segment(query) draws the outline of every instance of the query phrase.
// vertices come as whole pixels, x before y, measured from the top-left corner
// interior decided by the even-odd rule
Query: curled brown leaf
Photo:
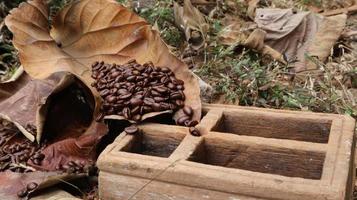
[[[185,104],[191,106],[195,111],[193,119],[199,120],[201,115],[201,106],[198,82],[185,64],[172,55],[165,44],[161,39],[158,32],[151,29],[150,25],[138,16],[112,0],[89,0],[77,1],[61,10],[53,20],[52,28],[48,27],[48,8],[43,0],[34,0],[22,4],[8,15],[5,22],[14,35],[13,45],[19,50],[20,60],[26,72],[32,77],[44,79],[54,72],[67,71],[72,73],[79,77],[88,87],[92,82],[90,67],[93,62],[102,60],[108,63],[122,64],[132,59],[136,59],[140,64],[151,61],[157,66],[165,66],[170,68],[178,78],[185,81],[185,92],[186,99]],[[96,114],[102,100],[96,90],[91,88],[96,100]],[[182,111],[177,111],[175,117],[179,116]]]

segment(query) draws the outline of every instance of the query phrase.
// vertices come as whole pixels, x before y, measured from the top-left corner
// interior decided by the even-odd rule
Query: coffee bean
[[[35,165],[41,165],[41,160],[39,159],[34,159],[33,162]]]
[[[38,186],[38,184],[34,182],[32,182],[28,184],[27,185],[26,187],[28,191],[32,191],[36,189]]]
[[[133,116],[132,119],[132,120],[136,121],[140,121],[142,116],[139,114],[137,114]]]
[[[168,88],[172,90],[176,89],[176,85],[172,84],[174,83],[169,82],[167,85]]]
[[[133,95],[130,93],[129,93],[119,96],[119,99],[127,99],[131,97]]]
[[[162,97],[154,97],[154,101],[157,103],[159,103],[165,101],[166,99]]]
[[[123,130],[128,134],[131,134],[129,135],[135,134],[139,132],[139,129],[134,125],[127,127]]]
[[[35,159],[43,160],[45,156],[45,155],[41,153],[38,153],[33,156]]]
[[[196,136],[201,136],[201,135],[198,129],[194,127],[189,127],[189,131],[191,135]]]
[[[130,100],[130,104],[133,106],[137,106],[142,104],[143,102],[144,101],[139,98],[133,98],[131,99]]]
[[[161,70],[162,72],[167,73],[172,71],[167,67],[162,67]]]
[[[184,90],[184,86],[182,85],[178,85],[175,87],[179,90]]]
[[[191,107],[189,106],[185,106],[183,109],[183,111],[186,115],[191,117],[193,115],[193,111]]]
[[[18,198],[19,197],[22,198],[26,197],[28,193],[26,188],[21,190],[17,193]]]
[[[151,98],[144,98],[144,104],[151,106],[152,105],[155,103],[155,100]]]
[[[153,103],[152,106],[153,111],[157,112],[161,111],[161,108],[159,103]]]
[[[130,119],[131,117],[131,113],[130,108],[126,107],[125,107],[122,112],[123,112],[123,116],[127,119]]]
[[[168,90],[169,89],[163,86],[159,87],[161,86],[158,87],[153,87],[153,89],[160,93],[166,93]]]
[[[187,116],[182,116],[177,119],[177,124],[180,125],[184,125],[185,121],[189,120],[191,118]]]
[[[73,161],[69,161],[67,164],[71,167],[75,167],[76,165],[77,164]]]
[[[178,99],[178,100],[175,101],[176,105],[181,108],[182,107],[184,106],[184,101]]]

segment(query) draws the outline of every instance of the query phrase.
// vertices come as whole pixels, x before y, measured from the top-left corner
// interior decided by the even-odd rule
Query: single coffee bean
[[[40,153],[36,153],[34,156],[35,159],[43,160],[45,156],[44,154]]]
[[[101,97],[105,97],[110,94],[110,90],[109,89],[105,89],[103,90],[99,93]]]
[[[127,127],[123,130],[128,134],[131,134],[129,135],[135,134],[139,132],[139,128],[138,130],[137,126],[133,125],[131,126]]]
[[[184,90],[184,86],[182,85],[178,85],[175,87],[179,90]]]
[[[105,99],[106,101],[110,103],[114,103],[117,99],[118,98],[112,95],[111,96],[107,96]]]
[[[71,167],[75,167],[76,165],[77,164],[73,161],[69,161],[67,164]]]
[[[163,86],[159,87],[161,86],[158,87],[153,87],[153,89],[160,93],[166,93],[168,90],[169,89]]]
[[[138,114],[140,111],[140,106],[137,106],[131,109],[131,114],[132,116]]]
[[[130,93],[126,93],[128,94],[121,95],[120,94],[119,99],[127,99],[131,97],[133,95]]]
[[[122,112],[123,112],[123,116],[127,119],[130,119],[131,117],[131,113],[130,108],[126,107],[125,107]]]
[[[159,103],[165,101],[165,98],[161,97],[154,97],[154,101],[157,103]]]
[[[189,106],[185,106],[183,109],[183,111],[186,115],[191,117],[193,114],[193,109]]]
[[[155,100],[151,98],[144,98],[144,104],[151,106],[152,105],[155,103]]]
[[[142,104],[144,102],[139,98],[134,98],[130,99],[130,104],[133,106],[137,106]]]
[[[162,72],[167,73],[171,71],[168,67],[162,67],[161,70]]]
[[[169,82],[167,85],[168,88],[172,90],[176,89],[176,85],[172,84],[174,83]]]
[[[160,105],[160,110],[170,110],[170,104],[169,103],[161,102]]]
[[[41,160],[39,159],[33,159],[33,163],[36,165],[41,165]]]
[[[156,103],[152,104],[152,107],[153,111],[157,112],[161,111],[161,108],[159,103]]]
[[[201,135],[198,129],[194,127],[189,127],[189,131],[191,135],[196,136],[201,136]]]
[[[170,94],[170,99],[182,99],[182,95],[178,92],[174,92]]]
[[[22,198],[26,197],[28,193],[26,188],[21,190],[17,193],[18,198],[19,197]]]
[[[176,105],[181,108],[182,107],[184,106],[184,101],[178,99],[178,100],[175,101]]]
[[[132,120],[136,121],[140,121],[142,116],[139,114],[137,114],[133,116],[132,119]]]
[[[191,118],[189,117],[184,115],[184,116],[179,117],[177,120],[177,124],[180,125],[184,125],[185,121],[189,120]]]
[[[28,184],[27,185],[26,187],[28,191],[32,191],[36,189],[38,186],[38,184],[34,182],[32,182]]]
[[[151,95],[154,96],[161,96],[161,94],[155,90],[151,90]]]

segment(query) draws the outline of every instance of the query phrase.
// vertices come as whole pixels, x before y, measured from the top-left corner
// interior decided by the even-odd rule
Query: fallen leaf
[[[174,11],[175,23],[184,31],[186,39],[191,45],[193,49],[197,50],[203,47],[205,43],[205,40],[208,29],[208,24],[207,24],[205,19],[198,9],[195,8],[192,4],[190,0],[184,0],[184,4],[183,7],[179,6],[175,1],[174,4]]]
[[[57,166],[66,164],[70,161],[76,161],[81,162],[85,165],[91,164],[95,163],[97,156],[97,146],[101,139],[108,131],[106,125],[93,121],[93,122],[86,132],[79,137],[68,137],[62,140],[58,138],[54,140],[56,141],[42,150],[41,153],[45,155],[44,161],[43,159],[40,165],[36,165],[30,159],[28,162],[29,165],[43,171],[55,171]]]
[[[141,18],[112,0],[89,0],[77,1],[61,10],[53,20],[52,29],[48,25],[48,8],[44,1],[35,0],[20,4],[19,8],[12,10],[5,20],[7,26],[14,34],[13,44],[19,51],[19,58],[26,72],[32,77],[43,79],[55,72],[62,71],[67,71],[76,75],[88,86],[94,81],[91,77],[91,64],[97,61],[104,61],[108,63],[122,64],[132,59],[136,59],[140,64],[151,61],[157,66],[167,66],[174,72],[177,78],[185,81],[185,92],[186,99],[185,104],[190,106],[195,110],[193,119],[199,120],[201,115],[201,106],[198,82],[185,64],[171,54],[157,31],[153,31],[150,25]],[[99,94],[95,89],[91,88],[96,100],[96,110],[94,114],[98,114],[101,101]],[[182,110],[175,113],[175,119],[182,114]]]
[[[300,12],[296,13],[291,9],[268,9],[257,9],[256,14],[255,21],[258,25],[258,27],[266,32],[265,44],[271,47],[280,53],[285,55],[288,61],[292,62],[295,72],[299,72],[318,69],[318,66],[309,59],[307,59],[307,55],[310,57],[315,57],[324,62],[330,53],[330,50],[340,36],[346,24],[347,15],[343,15],[328,17],[324,17],[320,15],[309,12]]]
[[[2,186],[0,189],[0,199],[13,200],[17,200],[20,198],[16,195],[20,190],[24,189],[28,183],[32,183],[33,182],[38,184],[38,189],[46,188],[54,185],[60,182],[60,180],[72,180],[81,176],[76,175],[72,175],[64,174],[57,172],[36,172],[24,173],[6,172],[2,172],[0,175],[0,183]]]
[[[0,102],[0,118],[13,122],[16,126],[27,138],[33,142],[36,139],[40,141],[44,124],[45,116],[47,112],[46,108],[47,100],[50,95],[59,91],[74,81],[74,77],[68,73],[56,73],[44,80],[31,80],[25,74],[21,79],[19,83],[14,82],[13,84],[9,83],[4,86],[1,83],[0,87],[7,89],[11,88],[15,89],[16,87],[20,90],[8,94],[8,98]]]

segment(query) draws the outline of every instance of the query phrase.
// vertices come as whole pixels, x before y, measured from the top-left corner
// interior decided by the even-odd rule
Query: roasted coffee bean
[[[120,95],[128,94],[129,93],[127,89],[118,89],[118,92],[116,92]]]
[[[162,72],[167,73],[171,71],[168,67],[162,67],[161,70]]]
[[[167,87],[172,90],[176,89],[176,85],[170,82],[167,84]]]
[[[133,106],[138,106],[142,104],[143,102],[144,101],[139,98],[133,98],[131,99],[130,100],[130,104]]]
[[[190,117],[186,116],[182,116],[177,119],[177,124],[180,125],[184,125],[185,121],[190,120]]]
[[[193,111],[191,107],[189,106],[185,106],[183,109],[183,111],[186,115],[191,117],[193,115]]]
[[[34,182],[32,182],[28,184],[27,185],[26,187],[28,191],[32,191],[36,189],[38,186],[38,184]]]
[[[45,156],[45,155],[41,153],[38,153],[33,156],[35,160],[36,159],[43,160]]]
[[[154,101],[157,103],[159,103],[165,101],[166,99],[162,97],[154,97]]]
[[[194,127],[189,127],[189,131],[191,135],[196,136],[201,136],[201,135],[198,129]]]
[[[76,165],[77,164],[73,161],[69,161],[67,164],[71,167],[75,167]]]
[[[152,111],[152,108],[149,106],[145,106],[145,105],[141,107],[140,114],[143,114],[148,113]]]
[[[127,80],[128,81],[132,81],[130,82],[136,81],[136,76],[132,75],[132,76],[127,77],[126,81]]]
[[[131,115],[133,116],[139,113],[140,111],[140,106],[137,106],[131,109]]]
[[[137,114],[133,116],[132,119],[132,120],[136,121],[140,121],[142,116],[139,114]]]
[[[157,112],[161,111],[161,108],[159,103],[156,103],[152,104],[152,107],[153,111]]]
[[[182,94],[178,92],[174,92],[170,94],[170,99],[175,99],[173,100],[178,99],[182,99]]]
[[[184,90],[184,86],[182,85],[178,85],[175,87],[179,90]]]
[[[23,198],[27,196],[28,192],[26,188],[25,188],[21,190],[17,193],[17,195],[18,197]]]
[[[155,86],[157,87],[153,87],[153,89],[160,93],[166,93],[168,90],[169,89],[163,86]]]
[[[185,126],[189,127],[193,127],[197,125],[198,123],[198,121],[194,120],[186,120],[184,123]]]
[[[184,101],[178,99],[178,100],[175,101],[176,105],[181,108],[182,107],[184,106]]]
[[[133,134],[137,134],[139,131],[138,127],[134,125],[127,127],[123,130],[126,132],[126,133],[132,135]]]
[[[131,93],[129,93],[119,96],[119,99],[124,99],[122,100],[130,98],[132,95]]]
[[[131,113],[130,108],[126,107],[125,107],[122,112],[123,112],[123,116],[127,119],[130,119],[131,117]]]
[[[42,163],[40,159],[33,159],[33,163],[36,165],[41,165],[41,163]]]
[[[155,100],[151,98],[144,98],[144,104],[151,106],[152,105],[155,103]]]
[[[161,94],[155,90],[151,90],[151,95],[155,97],[157,96],[161,96]]]

